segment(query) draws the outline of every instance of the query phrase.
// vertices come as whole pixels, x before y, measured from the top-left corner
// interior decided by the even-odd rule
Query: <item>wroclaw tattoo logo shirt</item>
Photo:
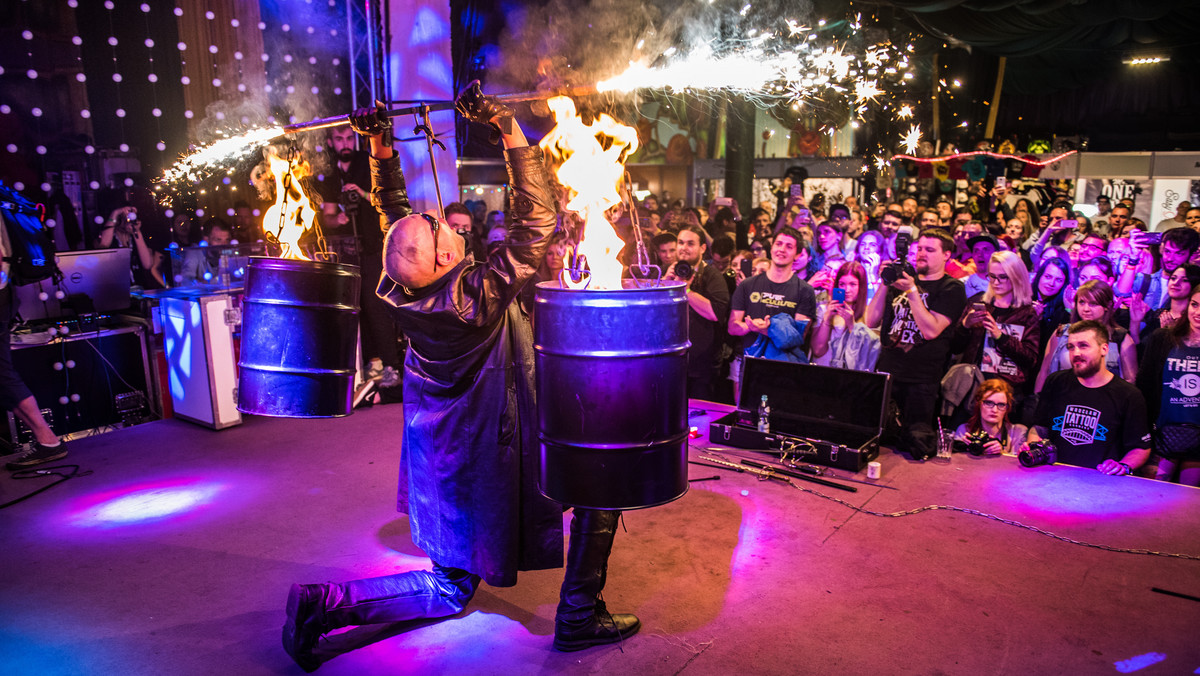
[[[1054,418],[1053,430],[1058,431],[1063,439],[1076,446],[1090,444],[1096,441],[1106,441],[1108,431],[1100,422],[1101,411],[1086,406],[1068,405],[1063,415]]]
[[[1132,449],[1149,447],[1149,431],[1146,418],[1145,401],[1140,391],[1130,383],[1114,376],[1106,384],[1095,387],[1087,387],[1080,383],[1073,370],[1056,371],[1047,379],[1038,402],[1035,424],[1043,428],[1057,449],[1059,462],[1086,467],[1095,467],[1106,459],[1119,460]]]

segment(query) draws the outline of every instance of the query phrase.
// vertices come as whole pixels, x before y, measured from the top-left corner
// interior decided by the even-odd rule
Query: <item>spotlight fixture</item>
[[[1143,57],[1132,57],[1123,60],[1123,63],[1133,66],[1147,65],[1156,64],[1169,61],[1171,59],[1167,56],[1147,56]]]

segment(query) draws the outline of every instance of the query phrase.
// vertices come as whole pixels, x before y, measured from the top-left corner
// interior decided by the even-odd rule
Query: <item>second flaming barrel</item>
[[[650,288],[630,288],[608,291],[566,289],[551,281],[537,286],[534,314],[538,411],[541,458],[540,489],[547,497],[569,506],[613,510],[634,509],[662,504],[681,497],[687,490],[688,421],[686,384],[688,340],[686,286],[680,283]]]
[[[248,267],[243,303],[243,323],[239,371],[238,409],[245,413],[278,417],[340,417],[352,414],[359,304],[360,275],[358,266],[316,261],[253,257]]]

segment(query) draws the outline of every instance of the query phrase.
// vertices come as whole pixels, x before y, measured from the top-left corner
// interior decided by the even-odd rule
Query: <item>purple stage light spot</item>
[[[231,487],[223,482],[197,478],[180,478],[145,482],[135,484],[81,498],[73,504],[67,515],[68,524],[76,527],[106,530],[128,526],[160,522],[189,516],[211,505]]]
[[[1162,653],[1151,652],[1124,660],[1116,662],[1114,666],[1119,673],[1131,673],[1142,669],[1165,660],[1167,656]]]

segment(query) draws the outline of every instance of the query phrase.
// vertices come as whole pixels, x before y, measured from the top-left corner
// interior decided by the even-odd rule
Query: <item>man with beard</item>
[[[728,330],[730,336],[744,336],[742,349],[731,365],[730,376],[735,386],[735,401],[739,394],[742,359],[745,349],[754,344],[759,336],[768,334],[772,316],[781,313],[792,315],[798,321],[811,321],[816,315],[816,295],[812,286],[794,273],[793,264],[799,254],[803,240],[798,230],[785,226],[774,238],[771,245],[770,266],[765,274],[756,274],[739,283],[732,296]]]
[[[356,149],[356,132],[348,126],[330,128],[327,137],[327,148],[333,164],[317,183],[324,202],[322,213],[327,235],[339,232],[357,237],[362,280],[377,280],[382,273],[383,232],[377,224],[378,216],[370,201],[371,176],[368,153]],[[370,283],[362,283],[360,293],[360,325],[361,347],[365,378],[379,383],[378,403],[398,403],[403,399],[399,380],[402,364],[398,342],[398,332],[385,304],[376,294]]]
[[[722,274],[712,266],[704,263],[703,256],[706,249],[704,231],[698,226],[688,225],[677,233],[676,260],[663,274],[664,281],[687,281],[688,324],[691,347],[688,352],[688,398],[711,399],[713,379],[719,365],[718,360],[721,345],[724,339],[723,325],[728,312],[729,302],[728,288]]]
[[[866,314],[867,326],[880,329],[882,347],[876,370],[892,374],[892,395],[900,412],[900,447],[921,461],[937,453],[933,426],[935,407],[949,354],[952,318],[960,317],[967,301],[962,282],[944,273],[955,248],[952,238],[941,228],[922,231],[914,245],[914,264],[917,280],[904,271],[884,292],[882,288],[873,297]]]
[[[1058,462],[1084,467],[1094,467],[1107,475],[1128,475],[1146,462],[1150,454],[1150,436],[1147,424],[1145,401],[1137,388],[1109,371],[1106,364],[1109,342],[1108,330],[1098,321],[1080,321],[1069,326],[1067,347],[1072,366],[1071,371],[1058,371],[1047,379],[1040,396],[1033,427],[1022,450],[1027,450],[1030,443],[1048,439],[1055,445]]]

